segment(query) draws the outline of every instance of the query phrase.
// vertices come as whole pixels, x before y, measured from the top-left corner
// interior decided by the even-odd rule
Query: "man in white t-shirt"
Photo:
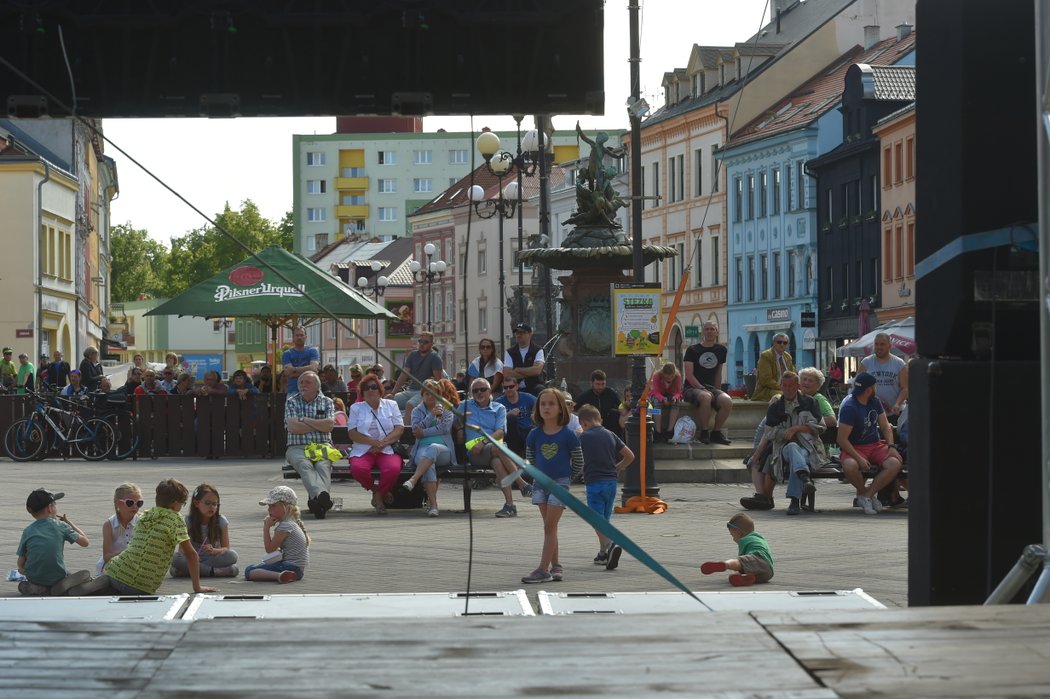
[[[512,378],[518,381],[519,389],[537,395],[543,388],[543,367],[545,360],[543,349],[532,342],[533,331],[530,325],[526,323],[515,324],[513,331],[517,344],[509,348],[505,351],[503,374],[504,378]]]
[[[861,361],[862,370],[874,376],[876,380],[876,395],[881,401],[888,416],[898,416],[908,397],[908,371],[905,361],[891,353],[891,341],[887,333],[878,333],[874,340],[874,354],[864,357]]]

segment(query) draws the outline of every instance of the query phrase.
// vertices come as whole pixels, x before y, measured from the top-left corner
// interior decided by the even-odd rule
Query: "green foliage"
[[[249,254],[275,244],[291,251],[293,238],[292,214],[288,211],[279,224],[264,218],[251,200],[244,200],[239,211],[231,209],[229,203],[214,219],[230,236],[211,226],[192,230],[181,236],[172,238],[170,252],[162,243],[149,239],[147,231],[133,229],[130,223],[114,228],[111,244],[113,279],[112,301],[117,302],[139,299],[142,294],[148,297],[174,297],[195,284],[246,258]]]
[[[166,282],[169,257],[168,249],[161,243],[148,237],[148,232],[144,229],[134,229],[129,222],[112,228],[110,240],[111,264],[111,301],[117,303],[136,300],[143,297],[148,298],[165,296]]]

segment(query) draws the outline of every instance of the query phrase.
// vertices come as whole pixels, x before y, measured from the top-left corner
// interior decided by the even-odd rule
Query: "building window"
[[[765,254],[760,254],[760,267],[759,290],[761,300],[767,300],[768,296],[768,285],[769,275],[768,256]]]
[[[735,198],[734,205],[734,221],[738,222],[742,221],[743,201],[743,183],[741,177],[736,177],[734,180]]]
[[[883,148],[883,166],[882,166],[884,181],[886,182],[886,186],[889,186],[891,182],[892,170],[892,147],[888,145]]]
[[[773,299],[781,299],[781,285],[782,279],[781,260],[781,256],[780,252],[774,252],[772,256],[773,274]]]
[[[903,278],[905,269],[904,264],[904,231],[903,226],[899,225],[895,227],[893,242],[893,253],[892,257],[886,257],[889,267],[889,262],[892,258],[893,264],[894,277],[898,279]]]
[[[314,167],[325,165],[325,152],[306,152],[306,165]]]
[[[308,222],[322,222],[326,221],[326,208],[320,207],[308,207],[306,210]]]
[[[908,276],[914,276],[914,245],[915,225],[912,221],[907,224],[907,236],[905,244],[906,269],[905,274]]]
[[[694,152],[694,158],[695,162],[694,167],[694,175],[695,189],[694,196],[700,197],[704,195],[703,184],[703,149],[696,149]]]
[[[768,175],[766,171],[761,171],[759,178],[759,217],[767,217],[767,211],[768,191],[767,187],[768,183]]]
[[[713,180],[710,189],[712,193],[717,193],[719,190],[719,177],[718,175],[719,171],[716,153],[719,146],[719,143],[713,143],[711,147],[711,166],[710,170]]]
[[[678,182],[677,201],[682,201],[685,197],[685,184],[684,161],[684,155],[678,155],[676,160],[678,173]]]
[[[842,271],[842,296],[844,299],[848,299],[850,295],[849,274],[849,262],[844,262],[841,267]]]
[[[798,198],[797,207],[800,211],[805,208],[805,190],[804,167],[804,163],[800,160],[797,164],[797,186]]]
[[[791,210],[793,200],[792,189],[793,183],[792,170],[790,166],[785,167],[785,175],[786,179],[784,192],[785,196],[785,206],[784,204],[785,211]]]
[[[772,181],[773,185],[772,194],[772,213],[775,215],[780,213],[781,209],[781,174],[779,168],[773,168]]]
[[[365,172],[364,168],[360,167],[344,167],[341,171],[341,176],[346,178],[357,177],[361,177],[365,176]]]
[[[396,165],[397,161],[396,155],[396,151],[378,151],[377,155],[378,157],[378,165]]]
[[[654,206],[660,206],[660,192],[659,169],[659,162],[652,162],[652,176],[653,190],[652,194],[654,202]]]
[[[880,260],[877,256],[872,259],[872,275],[870,276],[871,282],[867,293],[871,298],[873,303],[879,292],[877,281],[879,279],[880,271]]]
[[[449,164],[468,164],[468,151],[465,149],[453,149],[449,151]]]
[[[478,328],[480,332],[487,332],[487,310],[485,306],[481,305],[478,312]]]
[[[743,272],[743,265],[741,257],[737,257],[735,260],[735,282],[736,286],[735,293],[735,301],[739,303],[743,301],[743,289],[744,285]]]
[[[747,175],[747,220],[753,220],[755,211],[754,203],[755,199],[755,179],[754,175]]]
[[[477,273],[480,275],[485,274],[487,270],[486,265],[486,251],[479,248],[477,254]]]
[[[830,225],[834,224],[833,207],[833,197],[832,190],[830,187],[826,189],[826,222]]]
[[[748,301],[755,301],[755,258],[750,255],[748,257]]]
[[[905,175],[907,179],[911,179],[915,176],[914,161],[914,138],[907,138],[905,142]]]
[[[695,251],[694,274],[694,285],[697,289],[703,286],[703,257],[702,250],[703,244],[701,239],[698,238],[694,240]]]
[[[720,257],[719,236],[713,236],[711,240],[711,260],[712,268],[711,281],[712,285],[716,285],[720,284]]]
[[[827,300],[833,304],[835,300],[833,268],[830,264],[827,268]]]
[[[397,207],[378,207],[378,221],[397,221]]]
[[[898,142],[899,143],[894,144],[894,183],[901,183],[903,180],[903,144]]]
[[[326,194],[326,180],[307,180],[307,194]]]
[[[364,195],[351,195],[343,194],[340,199],[342,205],[363,205],[366,203]]]
[[[676,175],[675,160],[674,156],[668,157],[668,174],[669,182],[668,191],[669,203],[674,203],[676,200],[677,187],[676,186]]]
[[[414,191],[418,193],[427,193],[432,191],[432,178],[415,178],[413,181]]]
[[[878,176],[877,174],[873,174],[870,179],[870,188],[871,200],[870,205],[866,210],[873,213],[877,211],[879,202],[879,187]]]
[[[432,164],[432,150],[415,150],[413,153],[413,161],[415,165],[427,165]]]
[[[796,295],[796,275],[797,253],[789,250],[787,260],[787,286],[785,296],[789,298]]]
[[[457,183],[458,182],[458,178],[454,177],[449,177],[448,184],[449,187],[451,187]]]
[[[397,179],[385,179],[381,178],[377,180],[377,190],[381,193],[397,193]]]

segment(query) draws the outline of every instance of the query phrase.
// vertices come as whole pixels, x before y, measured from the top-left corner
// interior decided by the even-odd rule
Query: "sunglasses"
[[[493,349],[496,347],[493,345],[479,345],[479,349]]]
[[[373,383],[369,383],[362,386],[362,391],[376,390],[380,390],[378,385]]]
[[[479,387],[477,388],[472,388],[471,390],[472,394],[482,394],[488,392],[489,388]]]
[[[124,499],[120,501],[123,502],[128,508],[132,507],[141,508],[144,504],[144,500],[140,499],[137,500],[133,499]]]
[[[776,341],[775,344],[780,345],[785,345],[789,344],[788,341]]]

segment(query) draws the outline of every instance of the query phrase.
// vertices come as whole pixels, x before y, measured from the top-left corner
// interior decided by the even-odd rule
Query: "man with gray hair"
[[[875,337],[873,343],[874,353],[861,359],[861,369],[876,378],[876,395],[881,402],[888,416],[894,423],[908,397],[908,371],[904,360],[891,353],[891,341],[888,334],[879,332]]]
[[[790,340],[789,336],[785,333],[780,332],[773,336],[773,346],[760,354],[757,368],[756,385],[750,400],[768,402],[774,395],[780,391],[780,380],[784,373],[789,372],[795,373],[795,367],[788,351]]]
[[[320,379],[314,371],[307,371],[299,375],[298,392],[289,395],[285,404],[285,426],[288,432],[287,461],[298,473],[308,494],[308,510],[318,519],[323,519],[333,505],[329,492],[331,488],[331,455],[327,453],[332,443],[331,434],[334,424],[334,401],[320,393]]]

